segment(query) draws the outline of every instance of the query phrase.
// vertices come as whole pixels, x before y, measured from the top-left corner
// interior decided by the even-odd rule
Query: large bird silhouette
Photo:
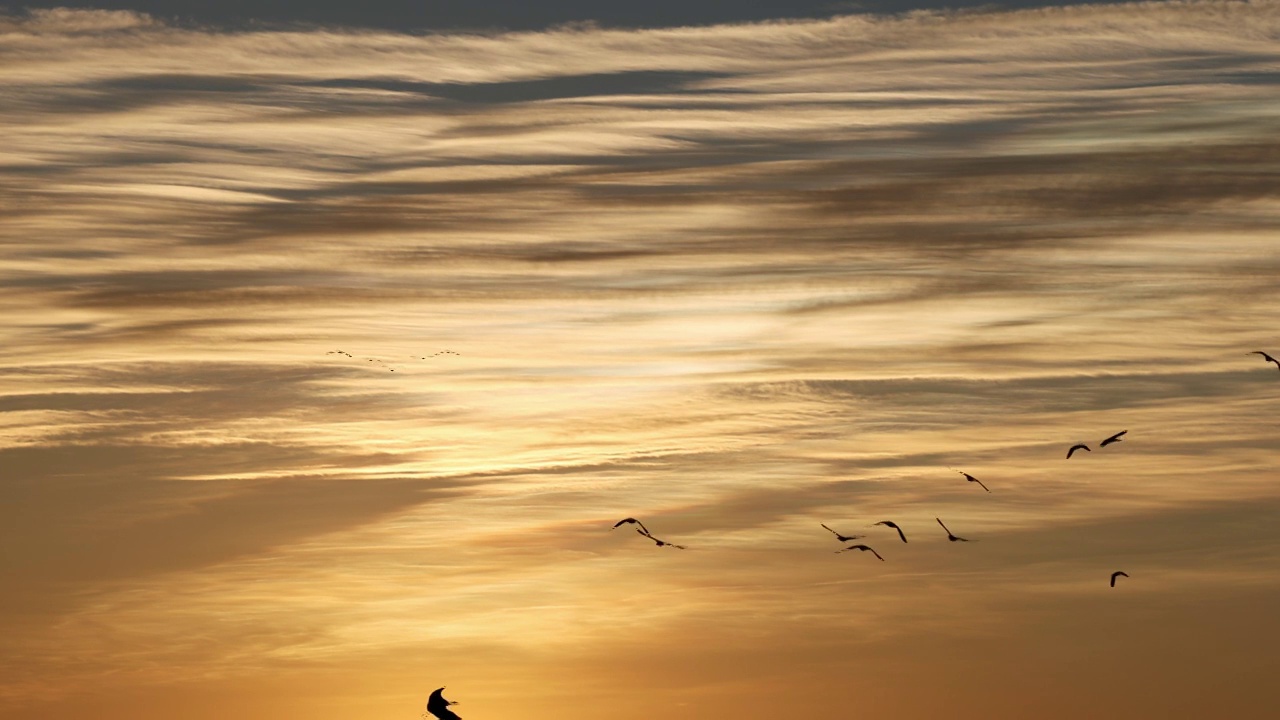
[[[1276,364],[1279,369],[1280,367],[1280,360],[1278,360],[1274,357],[1263,351],[1253,351],[1247,354],[1257,354],[1261,355],[1264,361]]]
[[[1128,578],[1129,576],[1126,572],[1122,571],[1116,571],[1111,574],[1110,579],[1110,587],[1114,588],[1115,586],[1117,577],[1122,576]]]
[[[877,553],[874,549],[864,544],[859,544],[848,547],[836,552],[837,554],[853,550],[857,550],[865,552],[869,551],[879,559],[884,562],[884,558]]]
[[[948,536],[948,540],[952,542],[961,541],[965,542],[969,541],[966,538],[955,536],[939,518],[935,518],[939,525],[947,532]]]
[[[966,472],[957,470],[961,475],[965,477],[968,482],[972,482],[976,483],[982,487],[985,491],[990,492],[989,488],[986,487],[980,480]]]
[[[1101,441],[1099,445],[1101,447],[1105,447],[1111,444],[1122,441],[1124,436],[1127,432],[1127,430],[1123,430]]]
[[[894,521],[881,521],[874,524],[876,525],[883,525],[895,529],[902,540],[906,544],[907,540],[903,531]]]
[[[448,708],[450,706],[458,703],[444,699],[442,693],[445,687],[441,687],[432,692],[427,702],[426,711],[439,720],[461,720],[461,717]]]

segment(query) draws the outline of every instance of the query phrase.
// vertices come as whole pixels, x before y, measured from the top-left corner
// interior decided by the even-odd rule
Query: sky
[[[837,717],[1015,719],[1264,717],[1274,706],[1280,595],[1279,368],[1252,351],[1280,354],[1280,140],[1280,3],[1191,1],[1057,7],[826,13],[770,21],[694,2],[674,20],[515,19],[427,32],[301,15],[261,26],[165,18],[141,6],[18,10],[0,16],[0,669],[0,719],[197,720],[414,720],[440,685],[466,720]],[[880,553],[846,552],[823,523]],[[634,516],[670,548],[613,523]]]

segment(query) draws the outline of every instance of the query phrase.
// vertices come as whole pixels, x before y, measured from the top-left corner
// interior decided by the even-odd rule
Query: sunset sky
[[[155,0],[76,9],[14,6],[0,16],[0,720],[418,720],[430,691],[443,685],[464,720],[845,719],[1055,720],[1264,718],[1275,712],[1280,640],[1280,371],[1251,350],[1280,355],[1280,0],[984,7],[971,3],[733,3],[705,0],[596,8],[585,2],[451,4],[434,15],[408,3],[295,3],[187,3]],[[864,538],[885,560],[843,547],[820,523]],[[610,526],[631,515],[680,551]],[[951,543],[935,518],[971,543]]]

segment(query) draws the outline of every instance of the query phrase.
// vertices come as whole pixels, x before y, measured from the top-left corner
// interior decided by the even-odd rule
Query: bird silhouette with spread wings
[[[1123,437],[1127,432],[1127,430],[1123,430],[1103,440],[1099,445],[1101,447],[1105,447],[1111,444],[1122,441]]]
[[[959,473],[965,477],[967,481],[976,483],[982,487],[985,491],[990,492],[989,488],[979,480],[975,477],[971,475],[966,472],[957,470]]]
[[[876,525],[883,525],[895,529],[903,542],[906,544],[907,540],[903,531],[894,521],[881,521],[874,524]]]
[[[1278,360],[1274,357],[1263,351],[1253,351],[1247,354],[1257,354],[1261,355],[1264,361],[1276,364],[1278,369],[1280,369],[1280,360]]]
[[[954,542],[958,541],[967,542],[969,541],[965,538],[954,535],[940,519],[941,518],[935,518],[939,525],[947,532],[949,541]]]
[[[857,550],[865,552],[870,552],[883,562],[884,558],[877,553],[874,549],[864,544],[859,544],[857,545],[853,545],[836,552],[836,554],[853,550]]]

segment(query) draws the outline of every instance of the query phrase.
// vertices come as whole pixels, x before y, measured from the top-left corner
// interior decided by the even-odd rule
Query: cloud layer
[[[226,32],[177,27],[137,13],[58,10],[0,18],[0,243],[0,571],[8,590],[1,599],[0,717],[70,717],[92,699],[103,717],[386,717],[420,703],[424,682],[455,686],[475,717],[597,717],[605,704],[625,718],[837,713],[857,696],[866,708],[1016,718],[1046,694],[1069,699],[1036,717],[1195,717],[1210,706],[1179,680],[1184,657],[1216,656],[1208,684],[1241,688],[1268,654],[1246,638],[1274,636],[1276,549],[1265,523],[1275,505],[1277,371],[1249,351],[1276,351],[1276,178],[1280,16],[1274,2],[1183,2],[656,29],[424,35],[328,30]],[[966,685],[965,653],[1005,672],[1043,666],[1015,691]],[[839,549],[819,523],[867,536],[887,561]],[[1144,667],[1145,705],[1107,677],[1123,662]],[[634,514],[683,553],[608,526]],[[1245,690],[1228,701],[1246,716],[1269,701]],[[1118,567],[1134,575],[1117,601],[1104,582]],[[935,516],[975,543],[946,543]],[[871,523],[895,518],[913,542]],[[1126,428],[1126,441],[1102,450],[1095,443]],[[977,474],[993,491],[984,493],[953,470]],[[1063,460],[1075,441],[1096,452]]]

